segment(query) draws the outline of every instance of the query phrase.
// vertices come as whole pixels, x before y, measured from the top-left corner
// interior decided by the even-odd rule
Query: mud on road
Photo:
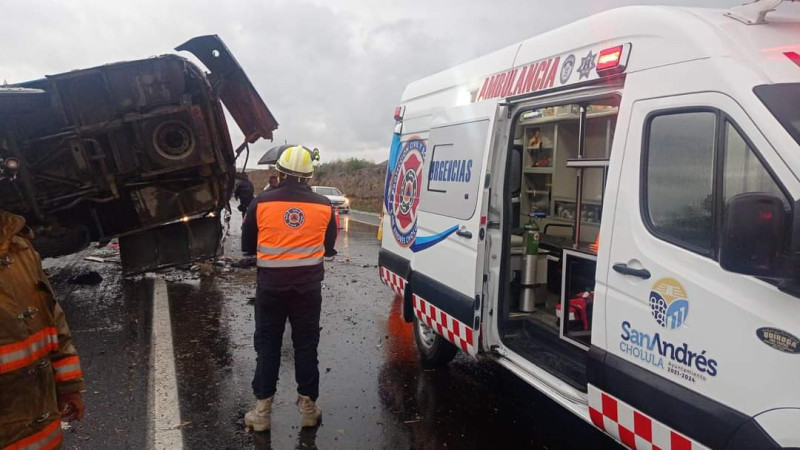
[[[339,255],[327,263],[322,308],[320,354],[322,425],[316,429],[299,429],[290,334],[286,331],[271,433],[246,432],[242,418],[253,402],[250,385],[255,366],[252,334],[255,269],[219,270],[205,277],[198,272],[171,270],[161,274],[167,281],[181,423],[169,424],[182,430],[184,448],[340,448],[344,449],[401,448],[616,448],[616,444],[491,361],[478,362],[460,354],[446,369],[423,369],[418,362],[411,326],[403,322],[399,314],[400,300],[378,280],[376,228],[343,218],[344,227],[337,243]],[[123,279],[116,264],[84,261],[82,254],[47,261],[47,267],[72,328],[89,388],[86,394],[87,416],[66,432],[66,448],[145,448],[153,443],[151,352],[152,279],[144,276]],[[225,255],[238,259],[239,220],[235,217]],[[95,270],[104,278],[96,285],[72,285],[75,276]]]

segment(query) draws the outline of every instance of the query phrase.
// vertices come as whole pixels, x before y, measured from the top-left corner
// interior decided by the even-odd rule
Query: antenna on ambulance
[[[774,11],[777,6],[781,4],[784,0],[753,0],[753,1],[730,9],[725,15],[748,25],[755,25],[767,23],[765,19],[768,13]],[[797,0],[788,0],[792,2]]]

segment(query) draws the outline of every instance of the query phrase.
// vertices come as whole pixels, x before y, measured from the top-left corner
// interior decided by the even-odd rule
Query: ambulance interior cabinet
[[[577,191],[577,170],[566,165],[568,160],[578,158],[578,121],[571,113],[561,117],[557,111],[552,117],[544,117],[522,124],[523,163],[522,189],[520,211],[520,224],[527,223],[529,215],[533,210],[545,212],[547,217],[538,222],[541,227],[554,223],[563,225],[556,228],[550,227],[548,233],[557,236],[571,236],[574,228]],[[601,168],[583,170],[583,192],[581,218],[581,242],[593,242],[599,230],[606,170]],[[610,147],[616,117],[605,113],[590,113],[587,121],[585,148],[585,158],[596,159],[608,159],[610,152]]]
[[[564,249],[562,259],[562,277],[561,296],[558,315],[560,319],[560,335],[562,339],[587,351],[591,343],[591,325],[595,284],[596,262],[596,255],[590,252],[575,250]]]
[[[558,126],[552,123],[524,127],[523,139],[523,183],[522,196],[525,200],[521,212],[521,223],[527,223],[529,214],[534,211],[544,212],[547,216],[551,214],[552,187],[553,179],[557,130]]]

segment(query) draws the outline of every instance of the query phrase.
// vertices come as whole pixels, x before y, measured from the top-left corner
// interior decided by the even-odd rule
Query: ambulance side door
[[[651,425],[652,434],[683,443],[691,441],[713,448],[722,448],[740,427],[751,426],[750,416],[771,408],[800,404],[797,380],[797,362],[763,344],[756,331],[766,326],[789,331],[797,327],[800,302],[768,282],[724,270],[718,262],[720,237],[727,199],[744,192],[768,192],[791,199],[783,193],[797,191],[797,181],[743,108],[729,96],[714,91],[635,101],[632,108],[611,232],[605,309],[607,333],[602,357],[602,377],[590,377],[589,396],[593,422],[614,435],[614,427],[640,427],[640,423],[627,423],[635,416]],[[747,445],[741,448],[765,448],[760,444]]]
[[[473,356],[477,355],[481,320],[486,225],[485,220],[488,203],[487,165],[494,138],[493,130],[498,129],[497,120],[504,120],[504,116],[498,112],[505,109],[492,101],[450,109],[434,114],[426,150],[424,176],[417,219],[417,234],[410,248],[414,254],[410,285],[415,316],[432,320],[432,328],[463,351]]]

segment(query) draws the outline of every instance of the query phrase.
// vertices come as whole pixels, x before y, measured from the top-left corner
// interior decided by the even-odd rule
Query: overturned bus
[[[221,210],[226,206],[234,185],[236,156],[259,138],[271,139],[277,122],[231,53],[216,35],[195,37],[175,49],[193,53],[211,72],[207,73],[185,58],[172,54],[135,61],[122,62],[49,76],[37,80],[0,88],[0,156],[6,176],[0,183],[0,208],[24,216],[36,234],[34,245],[43,257],[75,253],[94,241],[105,242],[118,236],[124,272],[134,273],[217,256],[222,238]],[[234,150],[223,110],[223,103],[243,133],[246,140]]]

